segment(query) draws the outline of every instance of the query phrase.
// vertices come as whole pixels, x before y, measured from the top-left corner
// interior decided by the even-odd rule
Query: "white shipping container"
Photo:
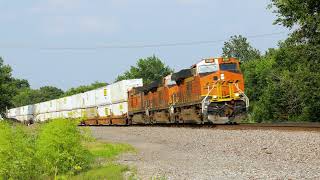
[[[51,119],[55,119],[59,118],[59,112],[50,112]]]
[[[48,112],[56,112],[57,110],[57,100],[52,100],[48,101]]]
[[[123,103],[112,104],[112,111],[111,111],[113,116],[115,116],[126,115],[128,111],[128,103],[126,102],[121,102]]]
[[[50,116],[49,113],[43,113],[45,114],[40,114],[35,117],[36,121],[39,122],[43,122],[48,121]]]
[[[95,107],[96,105],[96,90],[91,90],[93,91],[89,91],[82,94],[82,96],[84,101],[83,105],[85,106],[83,106],[84,108]]]
[[[98,109],[98,116],[101,117],[107,117],[111,115],[112,105],[106,105],[102,106],[99,106]]]
[[[98,107],[98,115],[101,119],[101,117],[116,116],[126,115],[128,111],[128,103],[126,102],[121,102],[123,103],[118,103],[109,105],[101,106]]]
[[[39,114],[35,114],[37,115],[34,115],[34,120],[35,122],[39,122],[41,120],[39,119],[40,115]]]
[[[27,115],[33,115],[34,111],[34,105],[26,105],[28,106],[24,106],[20,107],[20,116]]]
[[[110,85],[111,93],[111,102],[114,103],[118,103],[127,101],[128,97],[128,90],[129,90],[134,87],[138,87],[143,85],[142,80],[143,79],[133,79],[129,80],[124,80]]]
[[[107,86],[97,89],[96,90],[95,98],[96,102],[96,106],[101,106],[109,104],[112,104],[111,99],[111,91],[110,87],[112,86]]]
[[[71,104],[72,109],[79,109],[84,107],[84,97],[83,93],[79,93],[81,94],[76,94],[72,96],[71,95],[71,100],[72,106]]]
[[[34,113],[35,115],[40,114],[40,104],[38,103],[34,105]]]
[[[39,103],[39,113],[41,114],[49,112],[48,111],[49,106],[49,102],[48,101],[46,102]]]
[[[16,108],[11,108],[13,109],[9,109],[7,115],[8,118],[15,118],[16,116]]]
[[[57,100],[57,111],[63,111],[72,110],[72,96],[68,96],[68,97],[61,98]]]
[[[17,118],[16,119],[22,123],[25,123],[29,121],[33,120],[34,116],[33,118],[33,115],[20,115],[22,116],[17,116]]]
[[[19,107],[17,108],[15,108],[15,113],[14,111],[15,115],[16,116],[20,116],[21,112],[21,108]]]
[[[68,111],[61,111],[60,115],[62,119],[63,118],[68,118],[69,114],[68,115]]]
[[[71,113],[71,118],[80,118],[81,116],[81,111],[82,113],[81,109],[74,109],[76,110],[72,110]]]
[[[57,118],[63,118],[63,111],[60,111],[56,113]]]
[[[63,105],[64,109],[65,110],[71,111],[73,107],[72,106],[72,97],[70,96],[66,97],[64,99],[64,107]]]
[[[57,101],[56,104],[57,102],[56,107],[56,111],[58,112],[63,110],[64,108],[64,98],[61,98],[56,100]]]
[[[85,111],[86,112],[82,111],[85,113],[83,117],[88,119],[92,119],[97,117],[98,115],[98,111],[97,107],[89,107],[91,108],[86,108]]]

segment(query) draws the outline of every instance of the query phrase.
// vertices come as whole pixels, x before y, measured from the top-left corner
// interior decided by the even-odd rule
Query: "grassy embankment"
[[[12,124],[4,122],[0,122],[0,179],[123,179],[125,172],[132,171],[129,167],[115,163],[114,161],[119,154],[126,152],[135,152],[134,148],[127,144],[109,143],[101,142],[94,139],[90,134],[90,130],[85,128],[78,128],[75,122],[69,120],[59,119],[47,123],[26,128],[27,127],[17,124]],[[127,178],[134,179],[134,172]]]

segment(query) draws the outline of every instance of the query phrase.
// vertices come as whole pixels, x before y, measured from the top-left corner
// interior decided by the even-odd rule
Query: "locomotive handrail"
[[[239,92],[243,95],[245,100],[247,110],[249,107],[249,99],[243,91],[239,88],[237,83],[233,83],[235,84],[235,86]]]
[[[206,100],[209,96],[211,92],[215,87],[215,85],[213,85],[213,86],[209,91],[209,85],[208,88],[208,92],[204,99],[203,99],[201,103],[202,105],[202,114],[204,112],[205,102]]]

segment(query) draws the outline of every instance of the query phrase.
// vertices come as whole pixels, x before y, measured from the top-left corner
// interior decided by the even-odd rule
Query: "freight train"
[[[10,109],[7,113],[7,118],[12,118],[24,123],[42,122],[47,120],[59,118],[82,119],[81,124],[86,125],[120,125],[143,124],[170,123],[194,123],[198,124],[211,123],[217,124],[224,123],[235,123],[245,115],[249,105],[249,100],[244,91],[244,80],[240,68],[239,61],[234,58],[206,58],[191,66],[191,67],[169,75],[158,81],[143,85],[142,79],[135,79],[125,80],[94,90],[58,99],[31,105]]]

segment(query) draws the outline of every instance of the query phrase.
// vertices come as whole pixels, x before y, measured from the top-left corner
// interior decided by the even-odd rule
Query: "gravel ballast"
[[[91,127],[93,134],[96,138],[111,142],[119,142],[128,143],[134,146],[138,151],[137,155],[129,154],[121,156],[119,161],[137,168],[138,176],[144,179],[149,179],[152,177],[164,177],[168,179],[278,179],[320,179],[320,132],[300,131],[262,130],[244,130],[202,129],[167,127]]]

